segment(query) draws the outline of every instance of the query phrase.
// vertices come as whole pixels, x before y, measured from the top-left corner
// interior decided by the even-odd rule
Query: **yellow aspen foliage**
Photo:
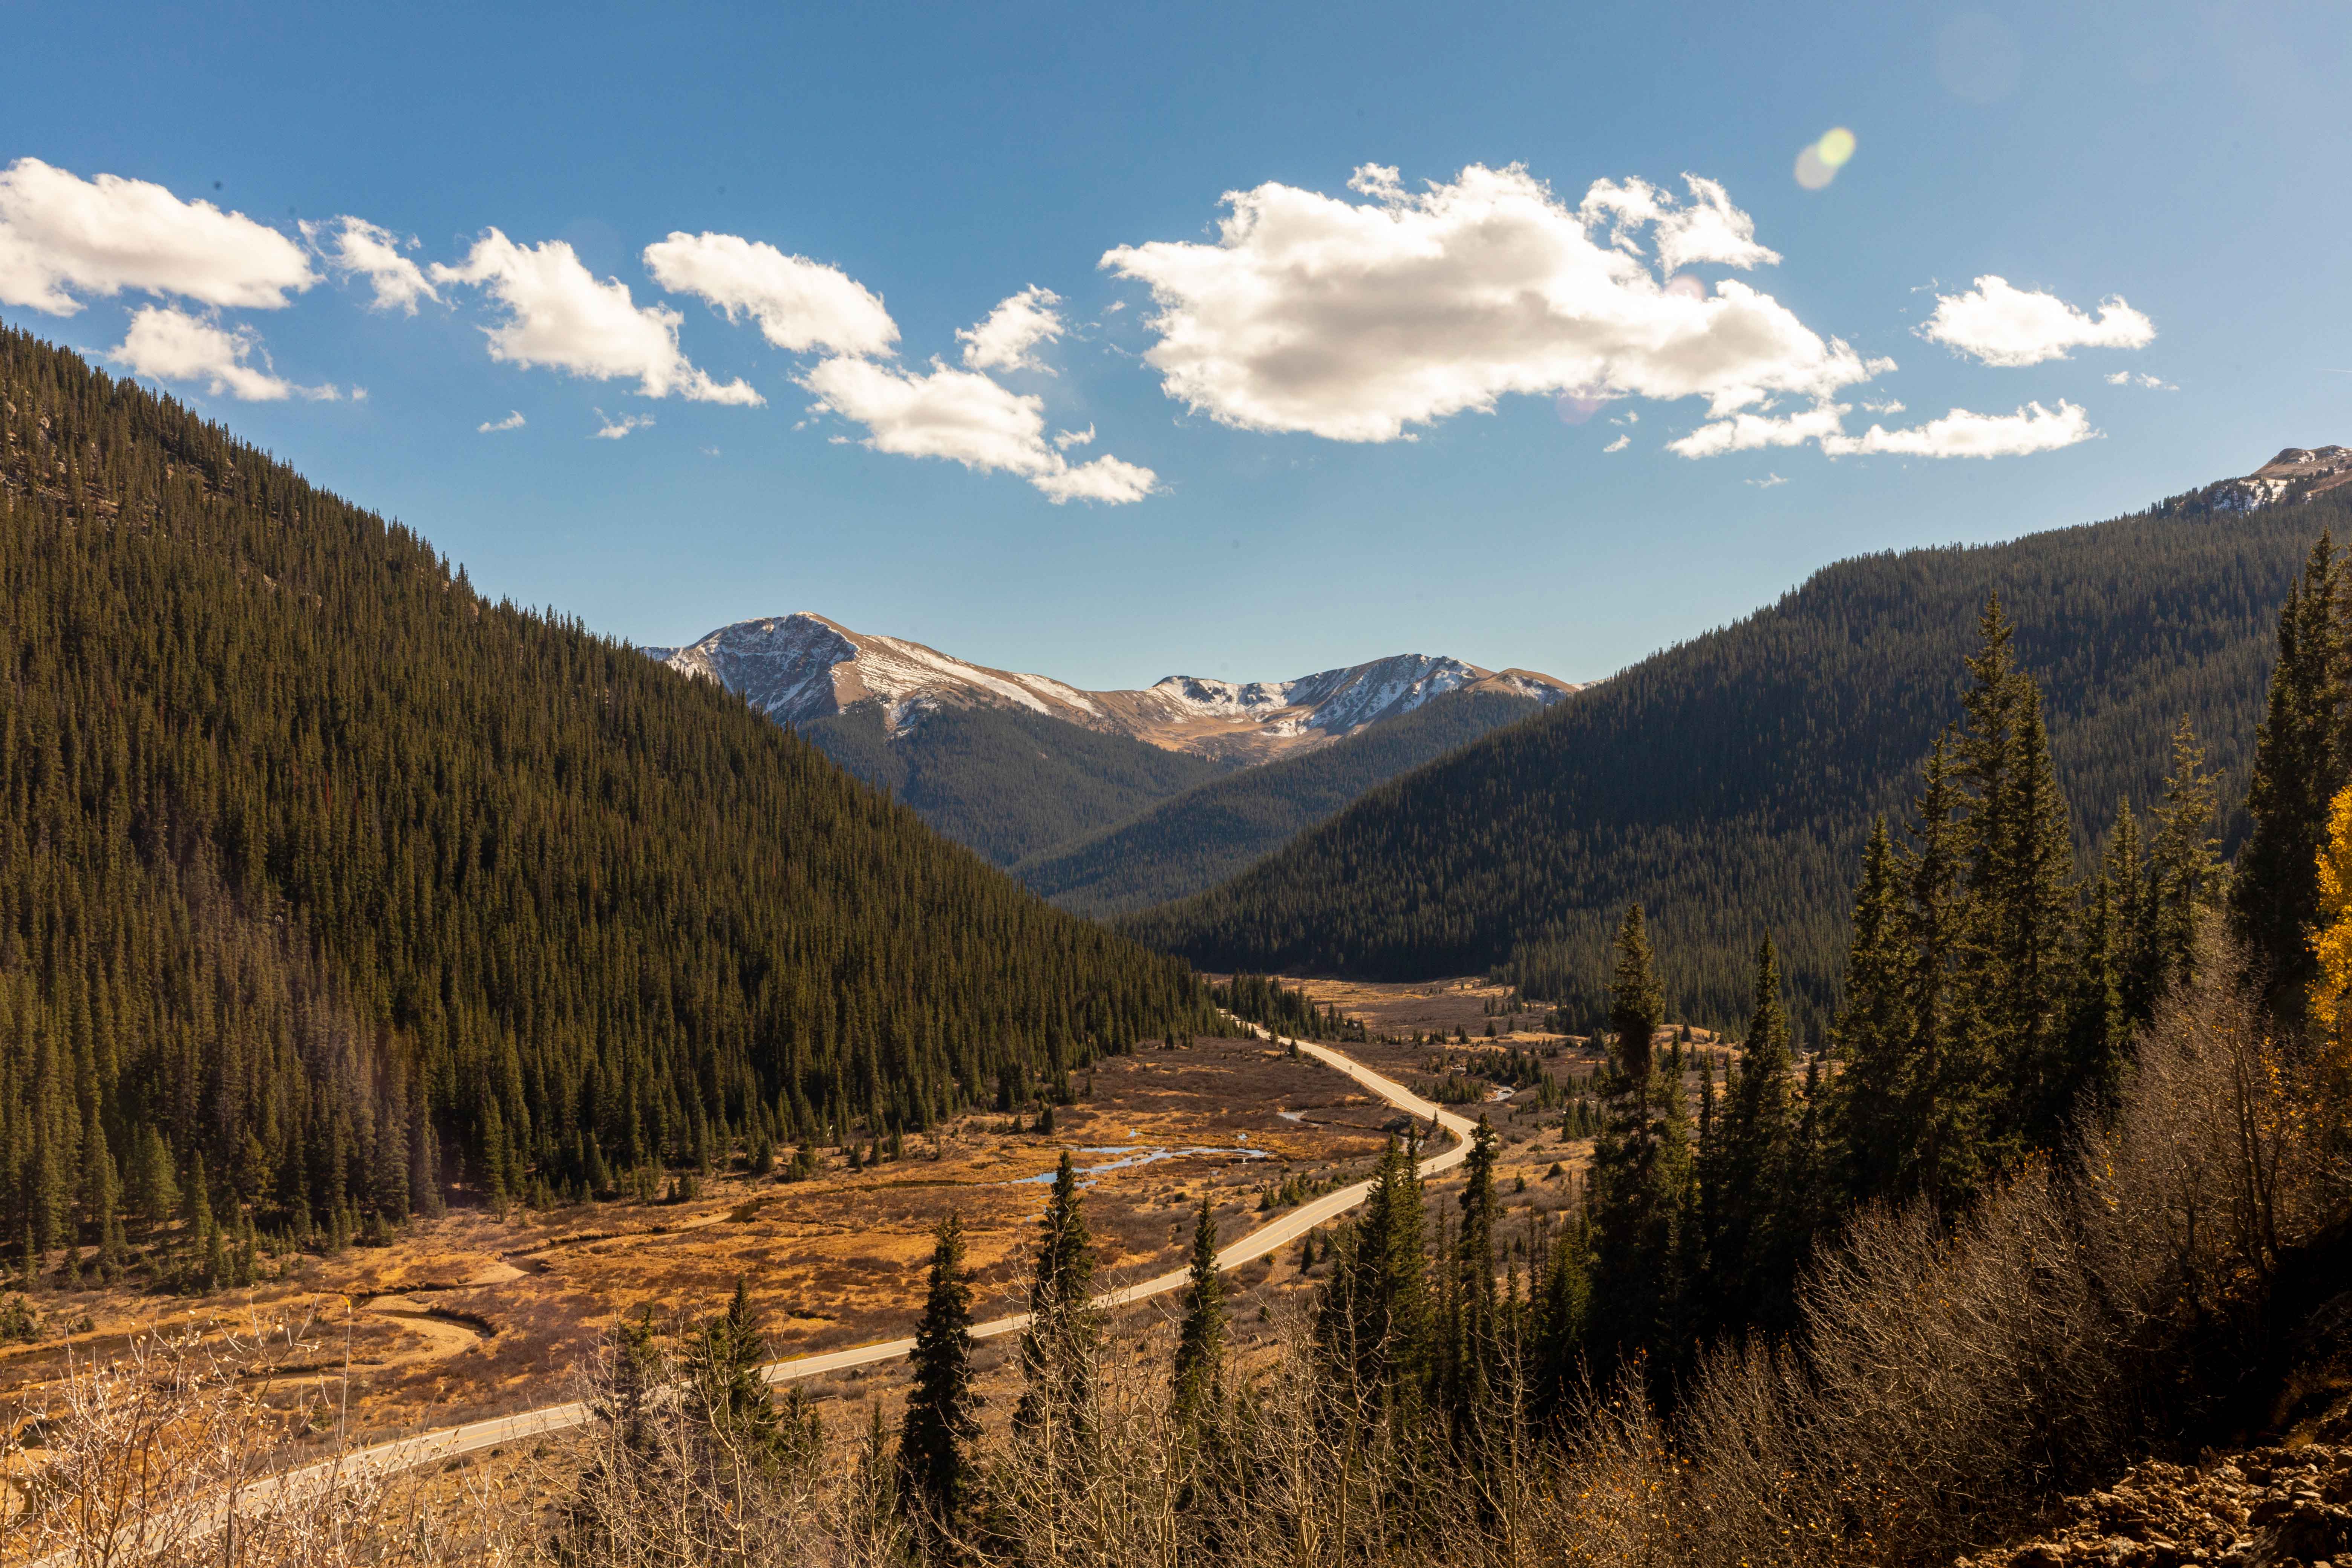
[[[2311,998],[2312,1016],[2330,1044],[2321,1080],[2335,1100],[2337,1123],[2347,1107],[2346,1090],[2352,1086],[2352,786],[2336,795],[2329,806],[2326,833],[2317,858],[2319,917],[2312,945],[2319,972]]]
[[[2311,1000],[2315,1021],[2341,1044],[2352,1027],[2352,786],[2336,795],[2329,807],[2326,834],[2319,853],[2317,868],[2320,920],[2313,948],[2321,972]]]

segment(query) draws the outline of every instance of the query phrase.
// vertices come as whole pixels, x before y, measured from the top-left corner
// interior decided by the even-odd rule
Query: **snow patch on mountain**
[[[1467,689],[1501,690],[1549,703],[1580,689],[1572,684],[1526,670],[1491,671],[1452,658],[1404,654],[1282,681],[1240,683],[1203,677],[1171,676],[1141,691],[1089,692],[1044,676],[978,666],[906,639],[858,633],[818,615],[803,612],[734,623],[682,647],[646,647],[644,653],[692,678],[712,679],[782,724],[831,716],[866,700],[879,702],[889,727],[899,734],[942,707],[1004,706],[1174,749],[1249,762],[1266,761],[1412,711],[1437,696]]]

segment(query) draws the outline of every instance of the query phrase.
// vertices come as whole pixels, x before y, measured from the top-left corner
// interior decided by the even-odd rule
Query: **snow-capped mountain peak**
[[[1087,691],[1045,676],[974,665],[910,640],[856,632],[814,612],[735,622],[682,647],[647,647],[644,652],[688,676],[715,680],[783,724],[831,716],[868,700],[877,701],[890,728],[900,731],[938,708],[1010,707],[1175,749],[1255,763],[1322,742],[1412,710],[1438,695],[1471,688],[1506,691],[1552,702],[1580,688],[1525,670],[1491,671],[1449,658],[1408,653],[1282,681],[1240,683],[1202,677],[1171,676],[1141,691]]]

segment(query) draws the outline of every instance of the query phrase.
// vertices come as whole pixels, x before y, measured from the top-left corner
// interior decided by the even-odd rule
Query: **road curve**
[[[270,1498],[323,1484],[337,1471],[387,1474],[578,1426],[589,1419],[585,1405],[571,1402],[426,1432],[375,1446],[249,1486],[240,1496],[243,1506],[259,1506]],[[1451,1146],[1419,1161],[1424,1177],[1451,1170],[1467,1156],[1472,1122],[1424,1099],[1338,1050],[1313,1042],[1291,1040],[1250,1025],[1257,1037],[1288,1047],[1343,1074],[1389,1104],[1454,1136]],[[1259,1227],[1217,1253],[1217,1267],[1223,1271],[1267,1255],[1363,1202],[1372,1184],[1365,1180],[1327,1194]],[[914,1339],[903,1338],[772,1363],[761,1370],[772,1384],[893,1360],[913,1352]],[[1097,1300],[1105,1307],[1122,1306],[1181,1289],[1189,1270],[1179,1269],[1108,1291]],[[976,1323],[971,1331],[976,1340],[1021,1331],[1029,1321],[1026,1313]]]

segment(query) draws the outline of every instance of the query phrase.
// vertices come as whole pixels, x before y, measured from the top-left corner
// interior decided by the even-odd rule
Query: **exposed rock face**
[[[2134,1468],[2114,1488],[2069,1500],[2074,1518],[2063,1528],[2028,1543],[1959,1562],[1956,1568],[2181,1568],[2208,1563],[2216,1568],[2352,1568],[2352,1447],[2315,1443],[2302,1447],[2264,1448],[2227,1456],[2198,1469],[2153,1460]]]
[[[1457,690],[1497,690],[1549,703],[1580,689],[1576,684],[1524,669],[1490,670],[1446,657],[1404,654],[1282,681],[1243,683],[1173,675],[1142,690],[1085,691],[1044,676],[977,666],[906,639],[859,633],[821,616],[801,613],[735,623],[683,647],[646,647],[640,651],[686,674],[719,682],[783,724],[830,716],[867,700],[879,702],[890,728],[901,731],[940,708],[1012,707],[1166,748],[1242,763],[1260,763],[1315,747],[1415,710],[1433,699]]]
[[[2314,448],[2285,447],[2269,462],[2248,476],[2217,482],[2201,489],[2170,499],[2159,510],[2169,512],[2243,513],[2290,501],[2308,500],[2352,482],[2352,448],[2335,445]]]

